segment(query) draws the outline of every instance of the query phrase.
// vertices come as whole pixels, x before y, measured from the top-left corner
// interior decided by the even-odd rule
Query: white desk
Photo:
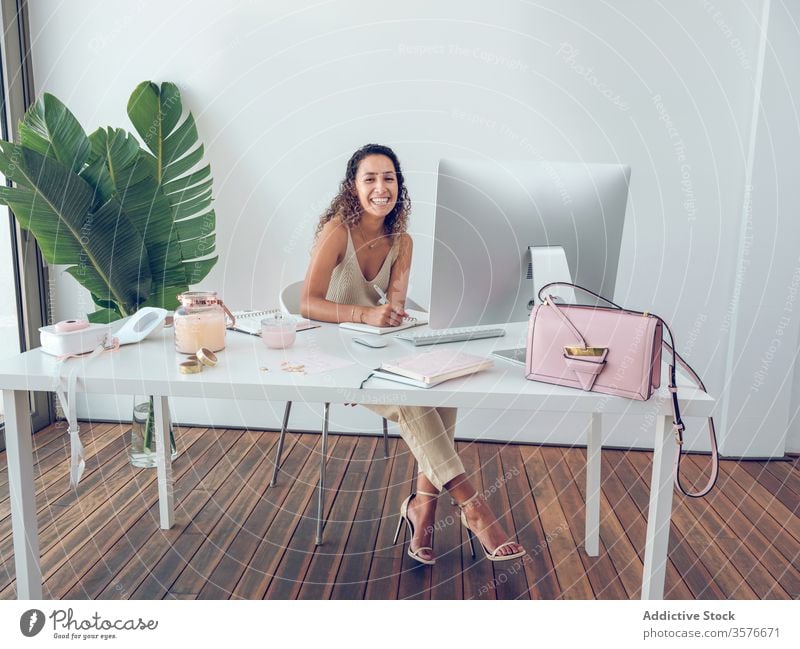
[[[676,453],[669,396],[664,387],[646,403],[523,380],[521,367],[497,359],[493,369],[426,390],[372,379],[360,390],[359,386],[368,373],[382,361],[412,353],[415,349],[408,343],[394,339],[385,349],[373,350],[350,342],[354,334],[327,324],[320,328],[299,333],[296,346],[286,351],[267,350],[258,338],[230,331],[218,366],[196,375],[183,375],[178,372],[171,330],[165,330],[139,344],[87,361],[72,359],[66,364],[80,364],[78,391],[103,394],[150,394],[155,396],[160,516],[162,529],[173,526],[172,466],[165,448],[169,448],[167,397],[192,397],[324,403],[326,417],[329,403],[394,403],[465,408],[586,413],[588,419],[586,531],[585,550],[590,557],[599,555],[599,539],[601,419],[603,413],[646,415],[655,418],[654,453],[641,599],[661,599],[663,595],[672,500],[672,466]],[[57,384],[55,359],[37,349],[0,362],[0,385],[4,396],[10,496],[18,598],[39,599],[43,596],[36,514],[28,391],[53,391]],[[348,359],[354,364],[328,372],[306,375],[281,371],[281,361],[324,354]],[[509,325],[506,337],[457,344],[474,354],[488,354],[493,349],[511,348],[524,336],[525,324]],[[683,416],[708,417],[715,401],[703,392],[689,386],[681,389],[680,400]],[[324,475],[321,471],[319,497],[322,505]]]

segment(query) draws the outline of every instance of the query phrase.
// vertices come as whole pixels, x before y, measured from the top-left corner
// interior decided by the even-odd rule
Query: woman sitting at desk
[[[350,159],[339,191],[320,220],[301,299],[302,316],[329,322],[359,322],[379,326],[398,326],[406,315],[404,309],[412,255],[412,239],[406,232],[410,203],[399,161],[391,148],[370,143],[355,152]],[[484,498],[471,484],[454,447],[455,407],[379,406],[367,405],[372,411],[399,424],[401,435],[416,458],[419,468],[416,493],[409,496],[401,505],[399,526],[405,520],[412,537],[408,549],[409,556],[424,564],[433,565],[432,537],[438,493],[443,486],[461,507],[462,522],[480,541],[487,557],[494,561],[504,561],[524,555],[525,551],[518,543],[511,541],[491,512]],[[375,285],[388,296],[388,304],[380,304]]]

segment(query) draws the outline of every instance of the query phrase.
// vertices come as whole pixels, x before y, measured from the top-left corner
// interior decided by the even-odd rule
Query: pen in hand
[[[388,303],[388,299],[386,294],[378,285],[374,284],[373,283],[373,287],[379,296],[379,304],[386,304]]]
[[[373,283],[373,287],[379,296],[379,304],[388,304],[389,302],[388,298],[385,292],[377,285]],[[393,311],[402,318],[404,318],[408,315],[403,311],[399,311],[393,307]]]

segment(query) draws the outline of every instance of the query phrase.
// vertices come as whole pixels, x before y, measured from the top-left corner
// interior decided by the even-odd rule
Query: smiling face
[[[377,154],[373,154],[365,157],[360,163],[357,170],[355,180],[355,192],[365,215],[383,219],[392,212],[397,202],[397,174],[393,163],[388,156]]]

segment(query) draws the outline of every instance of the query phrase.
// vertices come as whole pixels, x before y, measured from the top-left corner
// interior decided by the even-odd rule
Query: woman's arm
[[[326,299],[331,276],[336,266],[343,260],[347,247],[347,228],[337,219],[332,219],[323,227],[313,251],[301,295],[300,311],[304,317],[327,322],[360,322],[377,326],[397,326],[403,319],[390,304],[373,307],[332,302]]]
[[[411,237],[406,233],[399,234],[399,250],[398,255],[392,266],[387,294],[390,304],[405,317],[405,304],[407,296],[413,248],[413,243]]]

